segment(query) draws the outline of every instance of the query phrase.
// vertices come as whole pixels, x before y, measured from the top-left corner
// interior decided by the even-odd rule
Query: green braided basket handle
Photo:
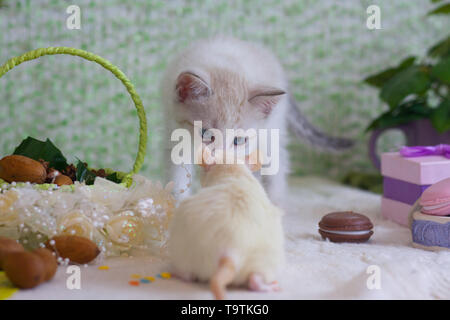
[[[147,120],[142,102],[131,82],[122,71],[107,60],[95,54],[79,49],[68,47],[50,47],[46,48],[42,48],[30,51],[20,56],[9,59],[5,64],[0,67],[0,78],[10,70],[16,66],[24,62],[36,59],[42,56],[49,55],[66,54],[76,56],[95,62],[111,72],[115,77],[119,79],[126,88],[132,99],[135,105],[139,119],[140,130],[139,131],[139,146],[138,151],[134,165],[131,171],[126,175],[122,181],[128,186],[130,186],[132,182],[132,176],[139,172],[143,164],[146,152],[147,140]]]

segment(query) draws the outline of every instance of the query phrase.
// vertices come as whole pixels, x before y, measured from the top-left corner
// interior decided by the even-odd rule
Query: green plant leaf
[[[446,84],[450,85],[450,57],[446,57],[448,58],[443,59],[432,68],[430,75],[438,79],[442,82]]]
[[[443,133],[450,130],[450,100],[446,100],[442,101],[439,106],[435,109],[434,110],[431,116],[431,120],[434,127],[438,132]]]
[[[365,78],[363,81],[372,86],[380,88],[389,80],[398,73],[403,70],[409,67],[415,62],[416,58],[417,57],[411,56],[408,57],[401,61],[397,67],[389,68],[383,71]]]
[[[54,168],[59,171],[63,170],[68,166],[67,161],[60,150],[48,139],[45,142],[29,137],[24,140],[21,143],[15,150],[13,154],[18,155],[22,155],[33,159],[37,161],[41,159],[49,162],[49,166]]]
[[[388,128],[391,127],[397,127],[395,126],[406,124],[412,121],[425,118],[430,118],[433,110],[427,106],[421,101],[416,100],[403,104],[399,105],[397,108],[389,110],[382,114],[371,122],[367,128],[366,132],[371,130]]]
[[[342,183],[356,187],[360,189],[373,191],[382,194],[383,177],[380,173],[373,174],[373,173],[354,171],[350,171],[341,181]]]
[[[447,37],[436,44],[428,50],[428,55],[432,57],[438,58],[439,57],[446,57],[450,56],[450,36]]]
[[[450,3],[447,3],[429,12],[428,15],[445,14],[450,14]]]
[[[122,181],[118,176],[116,172],[115,172],[111,174],[110,174],[107,176],[106,177],[107,180],[120,184]]]
[[[420,115],[414,114],[406,114],[395,116],[388,111],[380,115],[380,116],[370,123],[366,130],[367,131],[378,129],[381,129],[393,127],[404,124],[408,123],[415,120],[424,118]]]
[[[93,172],[88,169],[85,163],[78,159],[78,162],[76,166],[76,180],[80,182],[85,182],[87,186],[88,185],[93,185],[96,178],[96,176]]]
[[[404,98],[411,94],[423,95],[426,92],[430,85],[430,79],[426,71],[419,66],[413,65],[401,71],[384,84],[380,93],[380,98],[387,103],[391,108],[395,108],[398,104],[402,102]]]
[[[432,3],[437,3],[443,1],[441,0],[431,0]]]

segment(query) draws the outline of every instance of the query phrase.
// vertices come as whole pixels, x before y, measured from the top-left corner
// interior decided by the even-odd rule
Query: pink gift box
[[[430,185],[446,178],[450,177],[450,159],[446,158],[443,156],[427,156],[406,158],[401,156],[398,152],[391,152],[387,153],[382,153],[381,170],[382,175],[419,185]]]
[[[443,156],[404,157],[397,152],[391,152],[387,153],[383,153],[381,157],[381,172],[384,177],[384,184],[382,204],[381,208],[382,216],[403,225],[408,226],[408,217],[413,204],[421,195],[424,190],[431,185],[442,180],[450,177],[450,159]]]
[[[409,214],[413,206],[397,201],[383,197],[381,206],[382,216],[387,219],[388,219],[405,226],[409,226]]]

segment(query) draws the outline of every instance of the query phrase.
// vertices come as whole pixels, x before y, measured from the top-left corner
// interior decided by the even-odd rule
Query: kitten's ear
[[[202,98],[209,97],[211,94],[211,90],[208,84],[199,76],[191,72],[182,72],[177,78],[175,90],[177,95],[178,101],[182,103],[188,100],[198,100]]]
[[[280,89],[272,87],[259,87],[249,92],[249,102],[260,110],[266,117],[270,114],[281,98],[286,92]]]

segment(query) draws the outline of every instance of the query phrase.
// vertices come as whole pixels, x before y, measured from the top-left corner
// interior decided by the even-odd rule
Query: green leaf
[[[122,181],[118,176],[116,172],[115,172],[111,174],[110,174],[107,176],[106,177],[107,180],[120,184]]]
[[[390,108],[395,108],[398,104],[402,102],[404,98],[412,94],[422,95],[426,92],[430,85],[430,80],[428,74],[419,66],[413,65],[393,76],[387,83],[386,82],[383,86],[380,93],[380,97],[383,101],[387,102]]]
[[[431,116],[431,120],[433,125],[438,132],[443,133],[450,130],[450,100],[445,100],[441,102],[441,103],[433,112]]]
[[[365,132],[376,129],[381,129],[393,127],[400,125],[406,124],[415,120],[426,118],[430,118],[433,110],[425,105],[424,103],[418,100],[414,100],[404,104],[399,105],[397,108],[388,110],[370,123]]]
[[[389,68],[381,72],[374,75],[372,75],[364,79],[364,82],[375,87],[381,88],[385,83],[398,73],[412,65],[415,61],[417,57],[410,56],[401,61],[399,65],[397,67]]]
[[[364,190],[368,190],[377,192],[382,194],[383,176],[377,172],[376,174],[364,172],[355,171],[351,171],[342,179],[342,183],[356,187]]]
[[[448,37],[439,42],[428,50],[428,55],[432,57],[438,58],[439,57],[445,57],[450,56],[450,36],[448,36]]]
[[[437,3],[443,1],[441,0],[431,0],[432,3]]]
[[[434,66],[431,71],[430,75],[438,79],[442,82],[450,85],[450,57],[446,57],[448,58],[444,59]]]
[[[37,161],[41,159],[49,162],[49,166],[54,168],[59,171],[63,170],[68,166],[67,161],[60,150],[48,139],[45,142],[29,137],[24,140],[21,143],[15,150],[13,154],[18,155],[22,155],[33,159]]]
[[[445,14],[450,14],[450,3],[447,3],[435,9],[428,13],[428,15]]]
[[[83,182],[85,182],[87,186],[88,185],[93,185],[96,178],[96,176],[93,172],[88,169],[85,163],[78,159],[78,162],[76,168],[76,181]]]

